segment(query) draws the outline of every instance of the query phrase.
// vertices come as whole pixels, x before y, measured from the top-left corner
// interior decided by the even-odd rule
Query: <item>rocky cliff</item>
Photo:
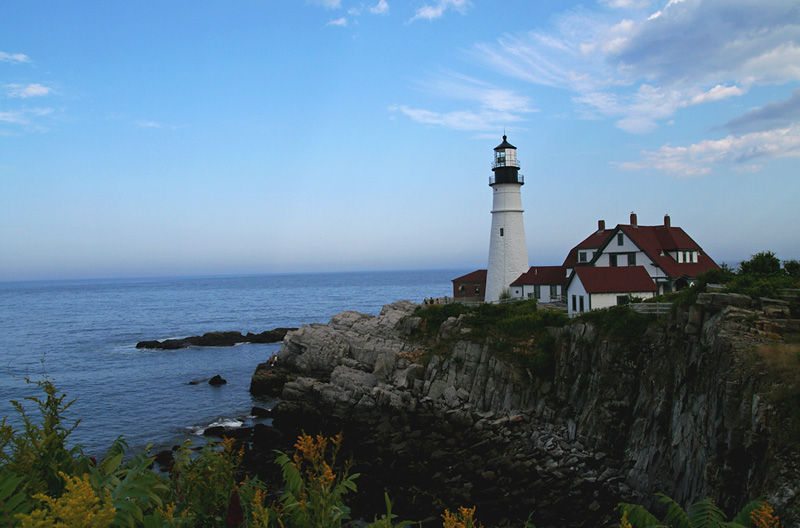
[[[380,488],[382,482],[401,505],[457,506],[477,504],[485,525],[517,524],[531,512],[537,526],[602,526],[614,523],[614,505],[621,500],[650,504],[653,492],[664,492],[683,504],[711,496],[729,513],[751,499],[764,495],[790,523],[796,521],[800,474],[797,457],[796,418],[785,417],[797,404],[796,386],[797,337],[800,326],[785,303],[727,294],[701,294],[696,305],[650,324],[646,332],[635,339],[620,337],[591,322],[576,322],[548,330],[554,341],[554,371],[543,377],[497,353],[498,342],[473,338],[464,316],[446,320],[434,341],[419,339],[422,320],[412,315],[418,305],[405,301],[387,305],[377,317],[347,311],[334,317],[328,325],[308,325],[288,334],[274,364],[260,364],[251,384],[254,393],[280,389],[282,399],[275,410],[276,422],[339,428],[360,439],[352,447],[356,458],[368,457],[362,472]]]

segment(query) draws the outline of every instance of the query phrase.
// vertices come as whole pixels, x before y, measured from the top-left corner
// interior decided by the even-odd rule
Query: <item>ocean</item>
[[[451,279],[464,274],[466,270],[434,270],[173,278],[0,282],[0,417],[7,416],[10,424],[20,425],[10,400],[23,401],[24,397],[44,395],[32,381],[50,379],[73,403],[65,415],[70,420],[82,420],[70,437],[72,445],[81,445],[87,454],[102,456],[117,436],[124,436],[131,454],[142,451],[148,443],[158,450],[190,439],[202,444],[201,432],[208,425],[245,422],[253,405],[270,408],[277,400],[252,398],[248,391],[251,376],[257,366],[279,350],[280,344],[244,344],[231,347],[166,350],[136,350],[137,341],[185,337],[213,331],[260,332],[276,328],[328,322],[333,315],[347,309],[377,316],[383,305],[405,299],[420,303],[426,298],[452,295]],[[210,387],[205,381],[219,373],[228,383],[222,387]],[[36,418],[35,410],[29,401],[25,408]]]

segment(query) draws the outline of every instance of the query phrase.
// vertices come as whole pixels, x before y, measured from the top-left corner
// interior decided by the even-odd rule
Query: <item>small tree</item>
[[[774,253],[770,251],[764,251],[751,256],[750,260],[744,261],[740,263],[740,274],[745,275],[758,275],[762,276],[769,275],[778,275],[782,273],[781,264],[780,260],[776,257]]]

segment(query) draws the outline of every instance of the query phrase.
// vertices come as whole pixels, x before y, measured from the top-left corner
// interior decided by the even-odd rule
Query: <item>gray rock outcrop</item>
[[[655,492],[663,492],[684,504],[712,496],[726,512],[736,511],[747,501],[763,495],[784,514],[784,522],[796,522],[800,475],[797,456],[776,440],[779,419],[769,401],[770,386],[753,373],[758,364],[756,350],[800,331],[800,326],[784,302],[722,293],[701,294],[695,306],[677,311],[634,342],[613,338],[591,323],[576,323],[549,331],[556,341],[555,376],[542,378],[495,353],[491,343],[473,341],[462,317],[448,319],[439,330],[438,352],[432,353],[416,338],[422,322],[411,315],[418,305],[405,301],[387,305],[377,317],[347,311],[334,317],[328,325],[308,325],[287,334],[275,365],[259,366],[261,372],[284,377],[280,403],[275,410],[276,416],[311,416],[323,420],[357,423],[385,439],[398,454],[408,449],[408,435],[421,426],[427,434],[457,437],[472,444],[459,446],[469,463],[448,465],[455,474],[442,473],[438,478],[461,483],[452,493],[461,500],[474,499],[477,488],[501,502],[516,490],[517,504],[540,511],[559,506],[559,494],[581,509],[586,526],[610,520],[617,500],[632,500],[649,505]],[[448,455],[425,446],[426,456],[446,459]],[[544,494],[526,498],[518,496],[520,487]],[[552,526],[575,521],[549,519]]]

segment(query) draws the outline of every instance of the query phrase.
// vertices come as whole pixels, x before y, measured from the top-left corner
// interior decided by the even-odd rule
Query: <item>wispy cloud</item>
[[[21,125],[32,125],[32,118],[47,116],[53,113],[53,108],[24,108],[20,109],[7,111],[0,111],[0,122]]]
[[[31,62],[28,56],[20,53],[12,54],[7,53],[3,52],[0,52],[0,62],[7,62],[18,63]]]
[[[413,108],[406,105],[396,105],[390,110],[399,111],[413,120],[423,124],[436,125],[458,130],[479,131],[495,131],[504,124],[517,123],[524,120],[524,114],[538,111],[531,107],[530,99],[511,90],[500,88],[485,82],[466,76],[450,72],[420,84],[420,89],[433,95],[466,102],[470,108],[465,110],[442,112]]]
[[[341,0],[307,0],[306,3],[315,5],[320,6],[327,9],[336,9],[341,7]]]
[[[23,98],[36,97],[49,95],[53,89],[39,84],[30,84],[26,85],[16,84],[7,84],[3,86],[7,91],[8,97]]]
[[[794,90],[788,99],[769,103],[760,108],[754,109],[727,122],[724,127],[735,132],[754,132],[787,127],[800,122],[800,88]]]
[[[551,28],[518,35],[506,35],[494,43],[476,46],[475,56],[489,67],[511,77],[535,84],[557,87],[575,92],[575,100],[587,115],[602,115],[616,118],[618,127],[633,132],[650,131],[680,108],[742,95],[753,85],[800,80],[800,36],[800,16],[795,2],[780,0],[766,4],[757,0],[672,0],[661,10],[649,15],[644,12],[636,19],[613,20],[608,14],[581,9],[565,13],[555,19]],[[606,1],[609,7],[641,7],[639,2]]]
[[[761,167],[752,165],[753,161],[762,158],[800,157],[800,125],[795,124],[786,128],[776,129],[763,132],[756,132],[739,136],[731,135],[723,139],[715,140],[707,140],[685,147],[664,146],[654,151],[642,151],[642,160],[635,162],[626,162],[617,164],[620,168],[628,170],[645,171],[654,170],[681,178],[704,176],[712,173],[716,166],[731,166],[747,172],[756,172]]]
[[[604,4],[612,8],[629,9],[636,9],[648,7],[652,2],[649,0],[599,0],[599,3]]]
[[[158,129],[163,128],[163,124],[159,122],[150,120],[140,120],[136,122],[137,126],[144,128],[151,128]]]
[[[375,14],[387,14],[389,10],[389,6],[386,0],[379,0],[379,2],[369,8],[370,13]]]
[[[328,26],[340,26],[344,27],[348,25],[348,20],[344,17],[340,17],[327,23]]]
[[[426,4],[416,10],[414,15],[409,21],[409,23],[419,20],[426,20],[431,21],[442,17],[447,11],[451,9],[463,14],[472,3],[468,0],[440,0],[432,5]]]

